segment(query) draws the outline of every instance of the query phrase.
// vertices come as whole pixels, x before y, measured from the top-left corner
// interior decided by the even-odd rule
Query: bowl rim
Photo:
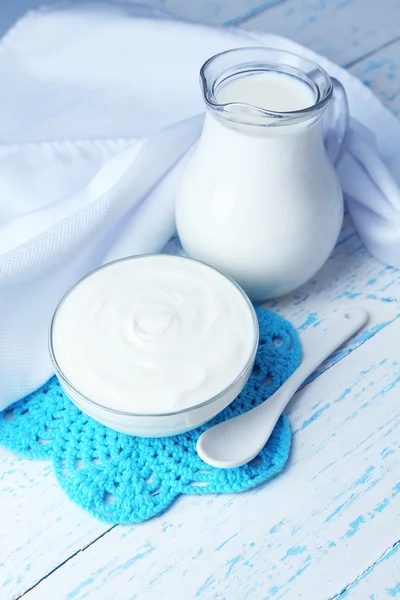
[[[102,265],[90,271],[69,288],[58,303],[51,319],[48,334],[48,346],[51,361],[58,379],[77,396],[82,403],[86,403],[96,408],[111,414],[127,417],[148,418],[159,418],[173,416],[188,413],[204,407],[218,400],[224,395],[231,391],[253,365],[259,345],[259,326],[255,308],[246,293],[234,279],[210,265],[202,261],[184,256],[161,253],[148,253],[146,254],[124,257]],[[157,257],[185,262],[189,261],[203,266],[215,272],[232,284],[244,299],[252,317],[254,334],[251,354],[245,365],[232,382],[219,393],[201,403],[175,411],[152,413],[138,413],[112,408],[95,401],[81,393],[64,374],[56,358],[53,345],[53,331],[56,318],[62,305],[67,298],[82,282],[101,270],[111,267],[118,263]]]

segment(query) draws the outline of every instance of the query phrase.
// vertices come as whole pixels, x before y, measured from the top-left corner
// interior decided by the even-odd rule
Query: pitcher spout
[[[215,116],[234,123],[266,127],[292,125],[300,122],[320,119],[333,94],[333,84],[327,73],[314,62],[280,50],[263,47],[247,47],[224,52],[209,59],[202,67],[200,73],[200,80],[203,96],[207,109]],[[240,79],[252,77],[253,85],[260,84],[259,101],[255,104],[253,88],[253,103],[243,90],[239,90]],[[274,78],[275,99],[262,92],[262,85],[265,91],[266,77]],[[293,98],[290,92],[290,85],[293,81],[299,84],[297,98]],[[278,98],[276,90],[280,85],[282,92]],[[235,100],[232,100],[232,92],[235,87]]]

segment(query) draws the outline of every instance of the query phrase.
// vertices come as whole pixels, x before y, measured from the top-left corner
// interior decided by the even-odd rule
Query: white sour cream
[[[193,407],[210,399],[222,392],[241,374],[251,359],[257,339],[257,330],[252,307],[240,288],[217,271],[201,263],[180,257],[160,255],[153,255],[118,261],[96,271],[81,281],[65,296],[55,314],[52,331],[52,350],[59,369],[75,390],[90,400],[107,408],[138,414],[162,414]]]

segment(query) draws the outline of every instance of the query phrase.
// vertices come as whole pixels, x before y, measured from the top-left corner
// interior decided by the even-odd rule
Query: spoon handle
[[[302,384],[315,370],[327,358],[350,337],[362,327],[368,321],[368,313],[364,309],[352,307],[342,311],[330,320],[327,332],[323,335],[311,352],[305,357],[299,367],[269,399],[248,412],[235,418],[244,420],[247,413],[248,419],[256,420],[262,418],[257,425],[267,431],[269,436],[276,424],[280,416],[293,396]]]
[[[306,356],[301,364],[293,374],[282,386],[280,390],[284,396],[289,395],[287,402],[304,381],[313,373],[316,368],[350,337],[360,329],[368,321],[368,312],[362,308],[352,307],[344,310],[330,320],[329,324],[329,328],[311,352]]]

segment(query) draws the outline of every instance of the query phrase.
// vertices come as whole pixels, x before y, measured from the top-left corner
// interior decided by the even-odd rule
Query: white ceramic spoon
[[[364,325],[368,319],[368,314],[366,310],[352,307],[342,311],[338,315],[333,317],[328,330],[310,354],[306,357],[298,368],[286,382],[267,400],[260,405],[243,414],[221,423],[210,428],[199,437],[196,448],[199,456],[203,461],[212,466],[222,468],[232,468],[246,464],[256,456],[266,444],[279,418],[286,406],[300,386],[311,373],[344,342]]]

